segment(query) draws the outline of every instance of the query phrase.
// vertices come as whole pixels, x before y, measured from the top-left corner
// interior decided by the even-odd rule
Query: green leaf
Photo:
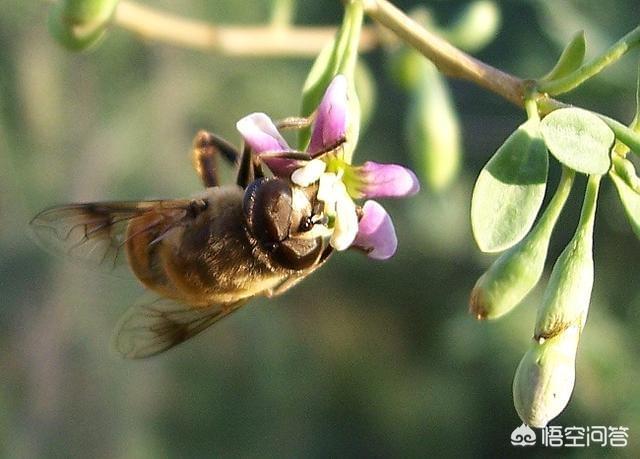
[[[577,108],[564,108],[553,111],[542,120],[541,131],[548,149],[561,163],[578,172],[589,174],[601,175],[606,173],[610,166],[610,160],[609,153],[615,140],[615,136],[612,130],[596,115],[588,111]]]
[[[626,159],[619,158],[615,162],[615,168],[610,172],[610,176],[617,190],[628,220],[636,236],[640,239],[640,180],[635,174],[635,170],[632,163]]]
[[[486,252],[496,252],[504,250],[519,242],[527,233],[532,225],[543,201],[546,185],[548,166],[548,155],[539,131],[539,120],[530,119],[519,127],[498,150],[482,170],[475,185],[471,206],[471,220],[474,237],[480,249]]]
[[[562,78],[577,70],[582,64],[584,60],[586,44],[584,31],[579,31],[574,35],[572,39],[563,51],[557,62],[551,71],[539,80],[543,81],[550,81]]]

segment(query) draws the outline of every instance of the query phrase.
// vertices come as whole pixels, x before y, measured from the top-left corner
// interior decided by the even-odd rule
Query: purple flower
[[[367,201],[359,211],[352,199],[412,196],[419,191],[419,183],[414,173],[405,167],[394,164],[384,164],[368,161],[360,166],[353,166],[344,160],[338,147],[344,143],[349,120],[347,107],[348,103],[347,80],[343,75],[337,75],[328,87],[315,113],[311,137],[307,152],[314,160],[303,162],[279,158],[265,158],[264,162],[275,175],[288,178],[294,183],[303,187],[319,182],[317,199],[324,202],[324,212],[331,223],[331,245],[337,250],[343,250],[352,246],[362,249],[373,259],[386,259],[394,255],[397,245],[397,239],[391,219],[382,206],[374,201]],[[237,127],[246,142],[256,154],[294,151],[286,142],[270,118],[263,113],[253,113],[240,120]]]
[[[314,125],[310,141],[308,148],[308,152],[313,156],[328,148],[335,147],[339,142],[344,141],[348,124],[348,113],[347,106],[348,96],[347,92],[348,84],[345,75],[337,75],[328,87],[316,111]]]
[[[354,246],[358,247],[366,251],[369,257],[376,259],[387,259],[394,255],[397,247],[397,239],[394,227],[390,217],[383,207],[375,201],[370,200],[365,202],[362,210],[363,214],[360,220],[357,236],[354,241]]]
[[[365,197],[369,198],[380,197],[399,197],[416,195],[420,188],[419,183],[414,172],[402,166],[394,164],[382,164],[370,161],[369,160],[355,170],[356,179],[361,183],[353,185],[358,197]]]

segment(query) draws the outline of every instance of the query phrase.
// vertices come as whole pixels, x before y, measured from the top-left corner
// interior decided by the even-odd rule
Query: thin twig
[[[184,18],[129,1],[122,0],[115,11],[114,23],[119,26],[145,39],[227,55],[246,56],[290,56],[313,57],[335,36],[336,27],[256,26],[230,26],[212,25],[201,21]],[[369,51],[379,45],[374,29],[367,29],[361,34],[360,51]]]

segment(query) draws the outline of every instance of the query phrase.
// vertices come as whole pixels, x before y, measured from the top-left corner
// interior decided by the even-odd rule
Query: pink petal
[[[320,104],[317,109],[316,116],[308,151],[312,156],[322,151],[335,146],[345,138],[347,126],[347,90],[348,84],[345,75],[336,75],[327,89]]]
[[[384,164],[368,161],[363,164],[358,170],[360,177],[363,182],[358,191],[362,194],[362,197],[372,198],[377,197],[402,197],[415,195],[420,189],[420,184],[414,172],[407,168],[396,164]]]
[[[272,121],[266,114],[257,112],[246,116],[237,122],[236,127],[243,137],[245,141],[256,153],[290,150],[289,146]]]
[[[390,217],[386,211],[381,205],[374,201],[368,200],[363,207],[363,215],[359,222],[358,233],[352,245],[364,250],[370,258],[381,260],[387,259],[395,254],[397,247],[397,239],[394,227]]]
[[[245,141],[252,149],[258,155],[265,152],[291,151],[291,149],[270,118],[264,113],[257,112],[246,116],[237,122],[236,127],[241,134]],[[275,158],[265,159],[265,162],[271,171],[276,175],[288,175],[297,166],[295,162],[287,159]]]

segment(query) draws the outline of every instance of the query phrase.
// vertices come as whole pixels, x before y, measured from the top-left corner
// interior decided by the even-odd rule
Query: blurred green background
[[[187,344],[158,357],[140,362],[124,361],[109,352],[110,333],[120,315],[143,291],[136,282],[96,274],[42,252],[27,235],[27,221],[44,207],[67,202],[188,196],[200,187],[188,155],[194,133],[204,127],[238,143],[235,121],[251,111],[264,111],[276,118],[298,113],[300,90],[312,62],[305,59],[256,59],[224,57],[140,41],[127,32],[115,29],[93,53],[70,54],[56,45],[46,31],[46,4],[40,1],[0,0],[0,415],[0,457],[219,457],[422,456],[493,457],[517,453],[546,458],[550,449],[514,450],[508,436],[520,422],[510,400],[512,376],[530,338],[543,284],[515,311],[496,323],[477,323],[467,312],[468,292],[493,257],[481,254],[473,244],[468,217],[471,189],[481,166],[523,118],[522,112],[495,96],[463,82],[451,82],[462,126],[465,155],[462,175],[453,188],[439,198],[425,191],[410,200],[384,203],[394,218],[400,243],[398,254],[388,262],[373,262],[356,253],[339,254],[326,267],[276,301],[260,299]],[[628,426],[631,444],[624,450],[566,449],[554,451],[563,455],[640,455],[640,295],[637,265],[640,247],[627,224],[609,181],[602,188],[595,240],[596,277],[590,314],[578,355],[576,388],[568,409],[553,423],[565,426]],[[477,55],[485,61],[525,78],[545,74],[575,30],[586,29],[589,57],[637,25],[637,0],[547,1],[501,2],[502,26],[495,41]],[[363,56],[376,82],[377,106],[358,147],[357,162],[372,159],[410,164],[402,127],[409,100],[390,80],[381,50]],[[597,110],[626,122],[632,118],[637,52],[564,99]],[[171,1],[148,2],[174,12],[218,23],[262,23],[269,18],[270,1]],[[340,2],[297,1],[297,23],[338,24],[341,18]],[[572,234],[582,194],[575,191],[553,238],[550,254],[555,259]],[[429,5],[441,23],[454,19],[464,2],[435,1]],[[558,166],[552,161],[551,187],[557,182]],[[416,2],[397,2],[406,11]]]

